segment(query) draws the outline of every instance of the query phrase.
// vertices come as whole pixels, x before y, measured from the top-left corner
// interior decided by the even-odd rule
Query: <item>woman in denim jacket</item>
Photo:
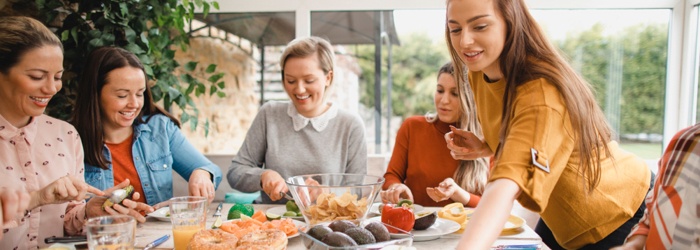
[[[193,147],[179,130],[180,122],[166,111],[154,104],[143,65],[133,53],[117,47],[103,47],[94,50],[89,56],[80,80],[72,122],[81,136],[85,154],[85,180],[92,186],[103,189],[128,180],[142,196],[137,200],[153,206],[172,197],[172,169],[189,182],[189,195],[207,197],[210,201],[214,199],[215,190],[222,178],[221,170]]]

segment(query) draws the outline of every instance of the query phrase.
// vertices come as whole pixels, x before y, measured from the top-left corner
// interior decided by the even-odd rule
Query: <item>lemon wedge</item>
[[[220,216],[218,217],[217,217],[212,226],[212,229],[216,229],[220,227],[221,227],[222,223],[222,220]]]

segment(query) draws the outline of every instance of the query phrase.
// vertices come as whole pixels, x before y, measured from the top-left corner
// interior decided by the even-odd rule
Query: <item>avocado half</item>
[[[425,230],[429,228],[436,222],[437,218],[437,212],[433,211],[434,212],[429,212],[417,213],[415,216],[415,223],[413,227],[414,230]]]

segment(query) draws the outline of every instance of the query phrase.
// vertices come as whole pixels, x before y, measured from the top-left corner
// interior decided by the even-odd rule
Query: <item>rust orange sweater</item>
[[[424,116],[414,116],[406,119],[401,126],[397,134],[393,152],[386,172],[384,176],[386,180],[383,189],[387,189],[391,185],[397,183],[404,183],[412,192],[415,203],[425,206],[443,206],[455,201],[448,200],[436,203],[426,194],[426,187],[437,187],[440,182],[449,177],[453,177],[454,173],[458,166],[459,162],[451,157],[450,152],[446,145],[444,134],[449,132],[449,125],[438,120],[433,123],[428,123]],[[480,197],[472,194],[468,206],[473,207],[478,203]]]

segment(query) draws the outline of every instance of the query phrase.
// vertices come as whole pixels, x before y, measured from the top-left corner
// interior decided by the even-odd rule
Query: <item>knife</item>
[[[44,239],[45,243],[45,244],[62,243],[69,243],[82,242],[87,241],[87,237],[84,235],[80,236],[76,236],[58,237],[54,236],[48,237]]]
[[[158,246],[168,240],[170,236],[171,235],[167,234],[163,236],[146,245],[143,250],[147,250],[152,249]]]
[[[221,221],[221,212],[223,204],[223,202],[221,202],[218,206],[213,216],[217,218],[216,219],[212,225],[212,229],[216,229],[220,226],[222,222]]]
[[[221,216],[221,212],[223,204],[223,202],[220,202],[220,203],[216,209],[215,214],[214,212],[213,217]]]

